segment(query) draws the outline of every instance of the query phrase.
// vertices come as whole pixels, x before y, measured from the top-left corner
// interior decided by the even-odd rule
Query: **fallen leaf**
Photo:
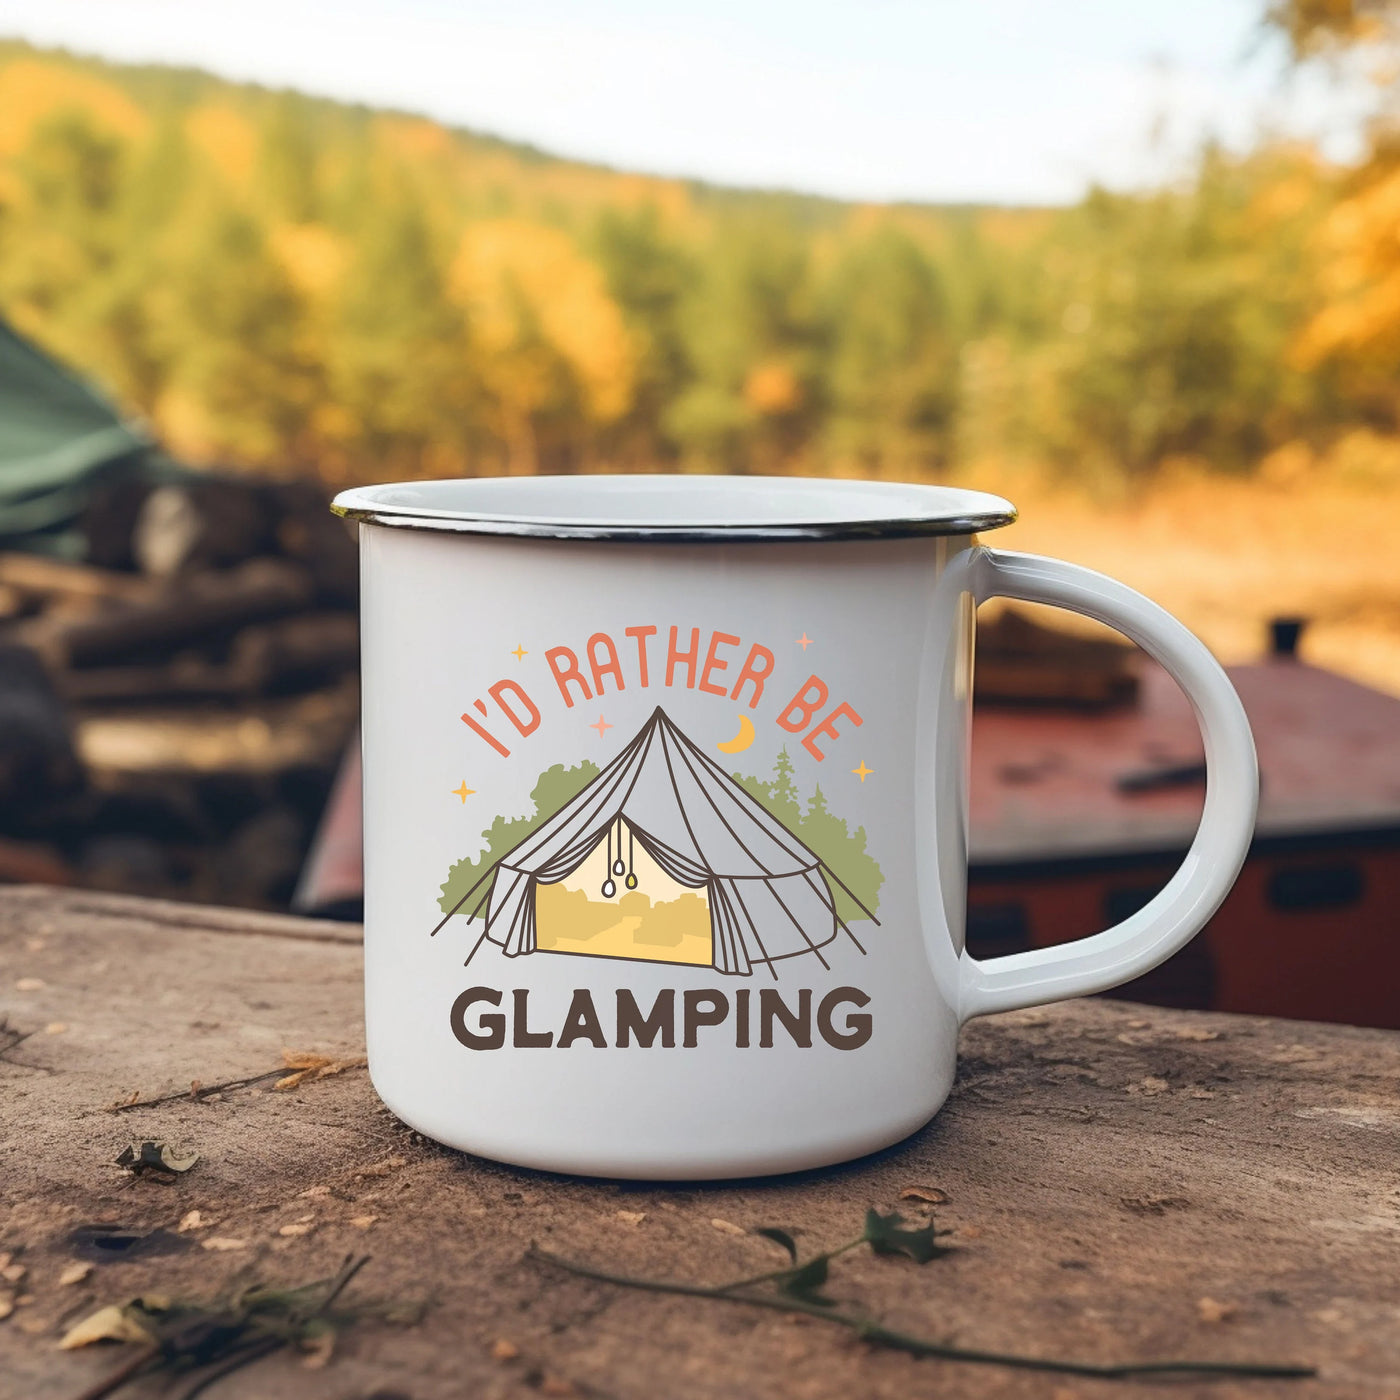
[[[1220,1032],[1197,1027],[1177,1027],[1174,1032],[1175,1038],[1186,1041],[1206,1042],[1220,1039]]]
[[[638,1225],[644,1221],[646,1217],[645,1212],[620,1209],[616,1211],[617,1218],[631,1225]]]
[[[936,1237],[947,1232],[937,1230],[933,1223],[912,1229],[906,1228],[903,1218],[895,1211],[885,1215],[871,1208],[866,1214],[864,1238],[874,1253],[881,1255],[902,1254],[922,1264],[949,1252],[948,1248],[937,1244]]]
[[[46,1024],[43,1029],[44,1033],[50,1035],[55,1035],[65,1033],[69,1028],[66,1023],[56,1021]]]
[[[177,1227],[178,1232],[183,1233],[207,1227],[211,1222],[205,1220],[200,1210],[194,1209],[186,1213],[180,1220]]]
[[[0,1320],[6,1319],[13,1313],[15,1304],[12,1296],[8,1294],[0,1294]]]
[[[99,1309],[69,1329],[58,1343],[58,1349],[70,1350],[105,1341],[154,1345],[156,1338],[121,1306],[109,1305]]]
[[[1149,1021],[1140,1019],[1130,1019],[1127,1023],[1130,1028],[1137,1029],[1142,1029],[1146,1028],[1151,1024]]]
[[[371,1214],[355,1216],[350,1219],[350,1224],[358,1229],[366,1230],[373,1226],[380,1217]]]
[[[59,1276],[58,1281],[59,1286],[71,1286],[82,1282],[92,1273],[93,1265],[89,1262],[80,1261],[72,1263],[65,1267]]]
[[[226,1237],[212,1237],[201,1241],[203,1249],[221,1252],[240,1250],[246,1247],[246,1240]]]
[[[23,992],[36,992],[44,989],[47,985],[44,980],[36,977],[25,977],[17,980],[15,986],[16,990]]]
[[[490,1349],[490,1354],[493,1359],[502,1362],[510,1361],[518,1358],[520,1354],[519,1348],[506,1338],[502,1337],[495,1340]]]
[[[188,1172],[199,1160],[199,1152],[184,1153],[167,1142],[156,1140],[146,1140],[138,1144],[133,1142],[123,1149],[116,1160],[116,1165],[126,1167],[135,1174],[142,1175],[149,1171],[158,1176],[162,1173],[182,1174]]]
[[[797,1245],[791,1233],[784,1229],[772,1227],[761,1227],[752,1232],[779,1245],[788,1255],[791,1262],[795,1264],[798,1256]]]
[[[344,1060],[336,1060],[327,1056],[311,1052],[295,1051],[284,1048],[282,1054],[284,1064],[292,1073],[276,1081],[272,1086],[274,1090],[286,1091],[297,1087],[309,1078],[320,1079],[339,1074],[351,1069],[364,1068],[367,1062],[363,1057]]]
[[[709,1223],[714,1228],[724,1233],[737,1236],[741,1236],[749,1233],[741,1227],[721,1218],[711,1218]]]
[[[829,1275],[829,1256],[822,1254],[815,1257],[806,1264],[796,1268],[784,1275],[778,1283],[778,1291],[801,1302],[824,1307],[835,1306],[836,1300],[824,1296],[820,1290],[827,1283]]]
[[[946,1204],[949,1199],[948,1195],[939,1188],[920,1186],[910,1186],[902,1190],[899,1194],[899,1199],[918,1201],[931,1204]]]
[[[314,1222],[300,1221],[283,1225],[278,1230],[278,1234],[283,1237],[300,1237],[310,1234],[315,1228]]]
[[[1197,1310],[1200,1321],[1206,1324],[1217,1324],[1231,1320],[1237,1315],[1239,1308],[1237,1303],[1218,1301],[1209,1297],[1203,1297],[1197,1301]]]
[[[11,1263],[0,1268],[0,1278],[11,1284],[18,1284],[25,1276],[27,1272],[27,1267],[19,1263]]]

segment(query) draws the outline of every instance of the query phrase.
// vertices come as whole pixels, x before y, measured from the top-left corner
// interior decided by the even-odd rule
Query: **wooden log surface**
[[[359,931],[352,926],[30,887],[0,890],[0,1017],[27,1037],[0,1056],[0,1249],[26,1270],[12,1289],[21,1301],[0,1325],[0,1396],[74,1397],[120,1362],[124,1348],[55,1349],[65,1327],[97,1306],[147,1293],[207,1297],[256,1280],[293,1284],[332,1273],[350,1251],[373,1256],[353,1288],[361,1295],[430,1301],[416,1326],[363,1321],[344,1333],[323,1370],[279,1353],[219,1382],[214,1397],[620,1397],[1074,1397],[1159,1395],[1397,1397],[1400,1388],[1400,1034],[1086,1001],[976,1022],[965,1030],[957,1088],[936,1120],[899,1147],[847,1167],[774,1180],[682,1187],[584,1181],[507,1168],[441,1148],[411,1132],[381,1107],[363,1070],[351,1070],[283,1092],[262,1086],[114,1114],[111,1103],[275,1070],[285,1048],[350,1059],[362,1053]],[[531,1243],[618,1272],[713,1282],[780,1266],[784,1256],[752,1228],[787,1227],[806,1251],[850,1239],[870,1206],[924,1218],[907,1189],[938,1188],[949,1200],[935,1209],[958,1251],[924,1266],[856,1251],[835,1263],[827,1292],[902,1330],[983,1348],[1103,1362],[1173,1358],[1310,1363],[1317,1380],[1100,1381],[917,1358],[875,1348],[824,1322],[702,1300],[646,1294],[562,1274],[526,1257]],[[115,1253],[77,1283],[58,1281],[83,1256],[73,1231],[92,1224],[169,1232],[150,1252]],[[136,1178],[113,1163],[125,1143],[165,1138],[201,1153],[199,1164],[171,1184]],[[121,1394],[182,1395],[163,1380],[145,1379]],[[206,1224],[181,1232],[178,1223],[195,1209]]]

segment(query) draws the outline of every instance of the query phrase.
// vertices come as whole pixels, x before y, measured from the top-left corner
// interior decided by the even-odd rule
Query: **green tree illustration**
[[[826,798],[818,784],[804,813],[793,777],[793,765],[784,747],[774,765],[774,780],[767,783],[756,777],[733,773],[733,779],[804,843],[851,892],[833,884],[832,892],[838,914],[847,924],[868,917],[859,905],[872,913],[877,912],[884,877],[879,865],[866,849],[867,834],[862,826],[851,832],[846,821],[831,812]]]
[[[439,906],[446,914],[464,899],[495,861],[518,845],[526,836],[580,792],[601,770],[592,762],[585,760],[570,769],[559,763],[542,773],[531,793],[534,811],[513,819],[498,815],[481,835],[486,844],[476,858],[465,858],[453,865],[442,888]],[[490,881],[484,881],[459,912],[468,915],[489,892]]]

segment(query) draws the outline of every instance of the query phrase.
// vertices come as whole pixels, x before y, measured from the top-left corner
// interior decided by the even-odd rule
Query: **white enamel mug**
[[[797,479],[634,476],[427,481],[345,491],[334,508],[362,524],[366,1011],[370,1075],[384,1102],[408,1124],[447,1145],[521,1166],[612,1177],[690,1179],[784,1172],[847,1160],[900,1141],[936,1113],[953,1083],[959,1025],[972,1017],[1105,990],[1156,967],[1202,928],[1233,884],[1250,842],[1259,786],[1252,737],[1236,693],[1205,647],[1162,609],[1123,585],[1067,562],[985,548],[976,535],[1015,519],[1009,503],[982,493],[926,486]],[[964,951],[970,704],[976,604],[996,596],[1054,604],[1107,622],[1155,656],[1190,696],[1204,736],[1208,775],[1202,825],[1181,867],[1155,899],[1116,927],[1071,944],[978,961]]]

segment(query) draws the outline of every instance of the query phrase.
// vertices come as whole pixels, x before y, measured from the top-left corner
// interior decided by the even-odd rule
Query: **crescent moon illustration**
[[[739,720],[740,726],[738,734],[731,741],[717,743],[717,747],[720,751],[731,754],[745,751],[755,740],[755,727],[747,715],[740,715]]]

